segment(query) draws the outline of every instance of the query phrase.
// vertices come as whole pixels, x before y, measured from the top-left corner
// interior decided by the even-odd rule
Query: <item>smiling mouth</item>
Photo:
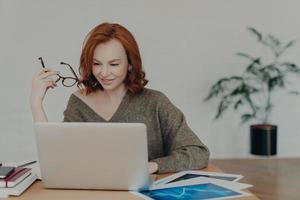
[[[113,79],[101,79],[101,82],[104,84],[109,84],[115,80]]]

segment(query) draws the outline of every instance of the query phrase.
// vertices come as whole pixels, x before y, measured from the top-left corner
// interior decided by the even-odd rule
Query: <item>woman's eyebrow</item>
[[[101,63],[100,61],[94,58],[92,59],[95,61]]]
[[[115,59],[111,59],[113,60],[108,61],[109,63],[117,61],[118,61],[122,60],[117,58]],[[94,58],[93,59],[93,60],[99,63],[103,63],[102,62]]]
[[[111,62],[120,61],[122,59],[113,59],[108,62]]]

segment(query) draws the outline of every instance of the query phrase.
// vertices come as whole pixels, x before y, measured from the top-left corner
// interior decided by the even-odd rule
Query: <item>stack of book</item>
[[[4,172],[0,178],[0,197],[6,197],[10,195],[17,196],[18,196],[24,192],[38,177],[35,173],[33,173],[31,168],[21,167],[7,167],[9,166],[1,167],[1,164],[0,167],[0,172],[2,168],[2,172]],[[13,170],[6,170],[10,168]]]

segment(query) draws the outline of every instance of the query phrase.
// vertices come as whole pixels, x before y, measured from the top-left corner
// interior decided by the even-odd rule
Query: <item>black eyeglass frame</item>
[[[79,79],[74,70],[71,66],[70,64],[64,62],[60,62],[61,65],[65,65],[68,66],[72,73],[75,77],[68,77],[62,76],[58,74],[57,75],[58,77],[55,82],[56,83],[60,81],[62,78],[62,85],[66,87],[71,87],[75,85],[77,82],[77,87],[79,87]],[[46,68],[42,57],[37,58],[40,60],[42,67],[42,68]],[[66,84],[65,81],[68,80],[72,80],[75,82],[71,84]]]

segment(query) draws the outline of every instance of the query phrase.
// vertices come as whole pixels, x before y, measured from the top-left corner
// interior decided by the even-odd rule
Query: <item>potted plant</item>
[[[205,101],[211,100],[213,98],[219,98],[220,100],[215,118],[215,119],[219,119],[228,108],[241,111],[241,123],[251,122],[251,120],[256,123],[250,126],[250,145],[252,154],[261,155],[275,155],[277,152],[277,126],[271,123],[270,119],[272,110],[274,106],[272,100],[272,94],[277,91],[282,89],[286,89],[288,82],[287,80],[289,75],[300,75],[300,69],[295,63],[287,61],[283,61],[282,58],[287,49],[291,47],[294,43],[294,40],[284,43],[271,34],[264,35],[253,27],[247,27],[248,31],[256,37],[258,43],[271,52],[271,59],[267,60],[265,56],[252,56],[246,53],[240,52],[237,55],[247,60],[248,63],[245,67],[245,69],[241,75],[236,75],[219,79],[211,88],[208,95],[205,99]],[[298,95],[298,91],[288,91],[288,94],[293,94]]]

